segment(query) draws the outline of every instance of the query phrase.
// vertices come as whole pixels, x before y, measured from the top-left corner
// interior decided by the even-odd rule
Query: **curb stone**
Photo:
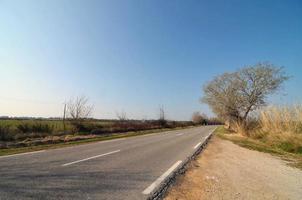
[[[195,159],[205,148],[212,136],[216,128],[215,128],[205,140],[194,153],[190,156],[183,162],[181,164],[174,172],[170,174],[170,176],[165,179],[156,190],[151,193],[147,198],[147,200],[162,200],[167,191],[170,187],[176,180],[178,176],[183,175],[186,171],[190,162],[190,161],[195,160]]]

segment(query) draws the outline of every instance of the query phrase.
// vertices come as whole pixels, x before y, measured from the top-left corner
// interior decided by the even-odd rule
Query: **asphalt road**
[[[24,200],[31,199],[51,199],[55,200],[64,199],[107,199],[113,200],[117,199],[124,200],[146,199],[147,195],[153,191],[161,182],[167,176],[181,164],[186,158],[190,156],[213,130],[215,127],[211,126],[164,132],[122,139],[118,139],[75,146],[32,153],[0,157],[0,199],[20,199]]]

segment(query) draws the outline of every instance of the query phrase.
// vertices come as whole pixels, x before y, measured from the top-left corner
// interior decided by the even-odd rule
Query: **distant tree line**
[[[219,125],[223,124],[221,120],[217,118],[213,117],[213,118],[206,117],[208,116],[206,114],[202,114],[199,112],[194,112],[192,115],[192,120],[193,124],[198,125]]]
[[[17,118],[10,118],[4,117],[0,123],[0,141],[21,141],[25,139],[43,138],[49,136],[80,135],[104,135],[116,133],[122,133],[132,131],[142,131],[147,130],[169,128],[184,127],[196,125],[191,121],[177,121],[167,120],[165,111],[163,106],[159,106],[158,119],[150,120],[135,120],[129,119],[124,111],[116,113],[117,119],[111,119],[101,120],[92,118],[92,114],[94,106],[89,103],[89,99],[83,95],[75,98],[71,98],[65,105],[64,103],[63,117],[59,118],[33,118],[29,117]]]

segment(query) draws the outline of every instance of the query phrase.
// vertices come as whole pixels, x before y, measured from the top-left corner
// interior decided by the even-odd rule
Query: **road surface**
[[[87,144],[63,148],[9,156],[0,156],[0,200],[13,199],[51,199],[55,200],[66,199],[78,200],[88,199],[129,200],[144,199],[174,170],[188,157],[192,154],[205,139],[214,129],[215,126],[208,126],[157,133],[141,136],[118,139]]]

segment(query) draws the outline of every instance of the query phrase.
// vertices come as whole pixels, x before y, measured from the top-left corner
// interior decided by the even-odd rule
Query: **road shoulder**
[[[185,175],[179,178],[175,184],[168,192],[165,198],[166,200],[187,199],[193,200],[198,199],[268,199],[302,199],[302,170],[291,167],[287,165],[286,161],[272,155],[243,148],[229,141],[214,136],[205,150],[196,160],[191,163],[189,168]]]

